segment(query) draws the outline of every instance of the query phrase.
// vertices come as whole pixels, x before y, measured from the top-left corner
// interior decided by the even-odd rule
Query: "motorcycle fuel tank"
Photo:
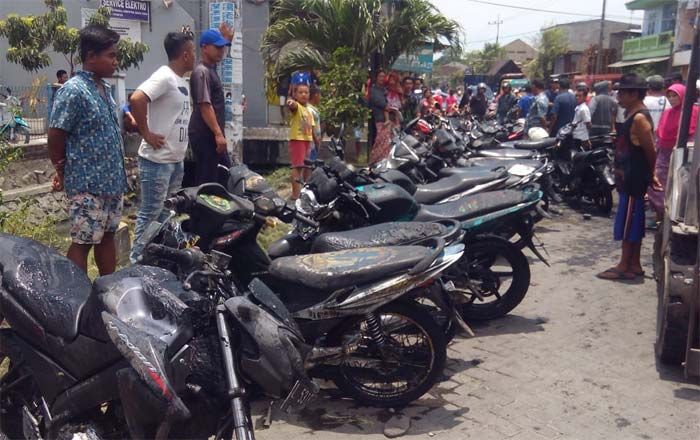
[[[377,183],[369,185],[360,186],[356,189],[367,194],[368,199],[379,207],[380,211],[370,213],[372,224],[380,223],[390,221],[405,221],[413,219],[419,208],[418,204],[412,196],[404,189],[398,185],[387,183]]]

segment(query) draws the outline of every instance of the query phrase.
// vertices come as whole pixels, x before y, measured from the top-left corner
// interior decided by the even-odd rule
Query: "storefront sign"
[[[141,23],[137,21],[117,19],[115,18],[110,18],[109,23],[109,27],[120,35],[120,38],[129,38],[133,42],[142,42]],[[81,8],[81,27],[85,27],[89,21],[90,17],[96,13],[97,9]]]
[[[101,5],[109,7],[111,10],[111,17],[118,19],[150,22],[150,1],[136,0],[101,0]]]

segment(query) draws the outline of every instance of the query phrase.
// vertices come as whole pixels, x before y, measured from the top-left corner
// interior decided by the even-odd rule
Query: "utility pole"
[[[497,27],[496,45],[500,44],[499,43],[500,29],[500,25],[503,24],[503,20],[500,19],[500,14],[497,15],[497,20],[488,22],[489,25],[496,25]]]
[[[599,39],[597,59],[596,66],[596,73],[602,73],[603,54],[604,48],[603,49],[604,37],[605,22],[606,4],[606,0],[603,0],[602,12],[601,17],[600,34]]]

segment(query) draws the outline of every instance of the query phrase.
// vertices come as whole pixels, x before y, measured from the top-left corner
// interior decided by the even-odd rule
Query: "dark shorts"
[[[621,192],[619,194],[619,204],[614,225],[614,239],[618,241],[623,241],[635,243],[641,242],[645,234],[645,209],[644,196],[630,196]]]

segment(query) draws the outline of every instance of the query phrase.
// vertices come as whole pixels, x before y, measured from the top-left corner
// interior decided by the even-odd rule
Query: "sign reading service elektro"
[[[101,0],[101,5],[109,7],[111,10],[111,18],[140,21],[150,22],[150,1],[134,0]]]

